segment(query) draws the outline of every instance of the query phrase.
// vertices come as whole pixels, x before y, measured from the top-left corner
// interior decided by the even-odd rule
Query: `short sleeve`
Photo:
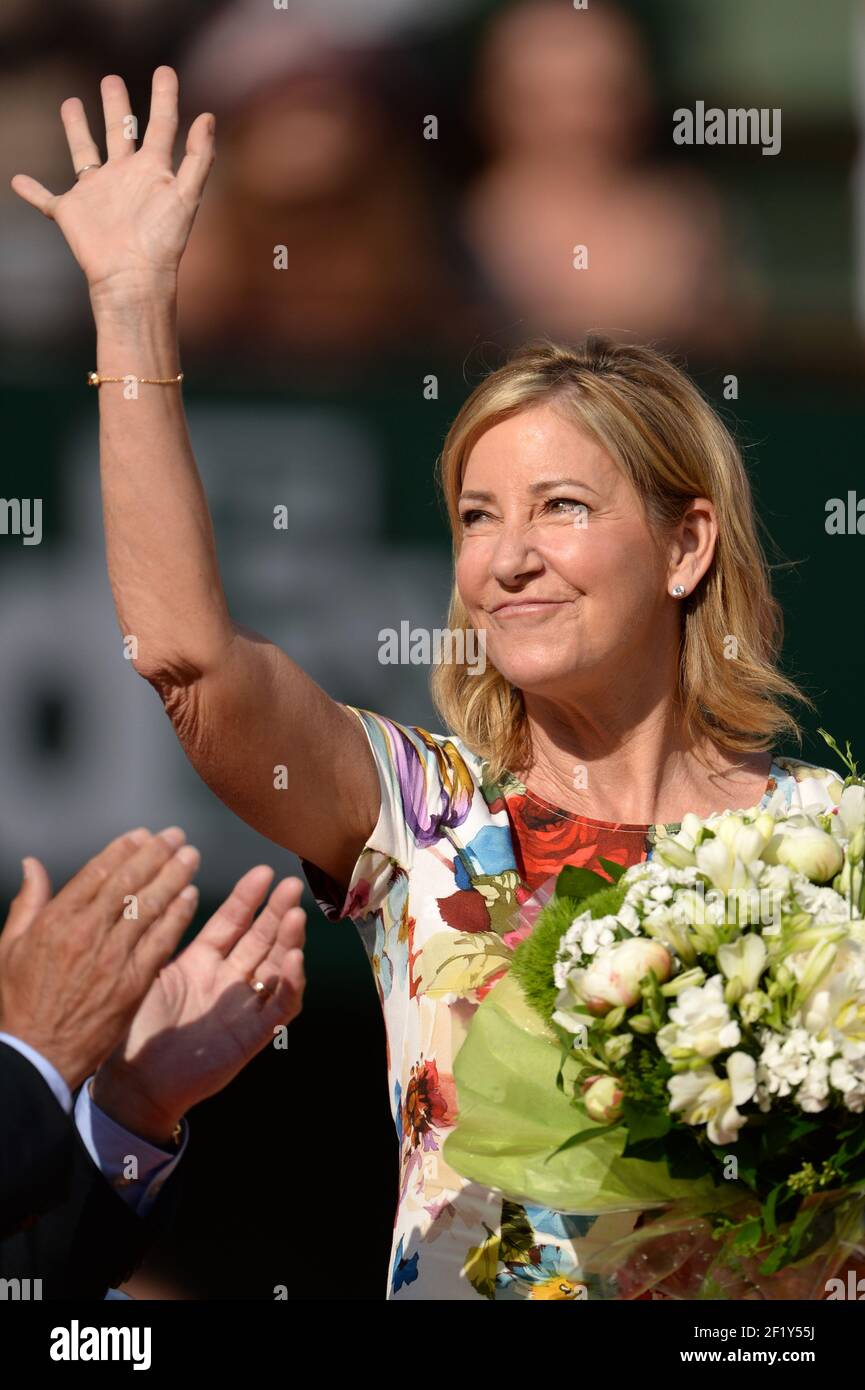
[[[418,848],[431,844],[441,836],[443,824],[466,816],[475,789],[468,766],[454,742],[444,736],[434,735],[417,726],[407,726],[367,710],[345,705],[362,722],[379,777],[381,802],[378,819],[355,865],[345,894],[327,873],[308,860],[301,859],[301,867],[320,909],[329,921],[362,920],[382,907],[400,870],[409,873]]]

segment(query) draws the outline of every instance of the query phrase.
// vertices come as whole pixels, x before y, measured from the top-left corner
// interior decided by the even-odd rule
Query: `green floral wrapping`
[[[699,1210],[718,1209],[732,1201],[731,1184],[715,1185],[710,1179],[672,1180],[664,1164],[620,1157],[627,1138],[621,1129],[552,1156],[559,1146],[581,1129],[599,1129],[570,1101],[576,1066],[566,1060],[563,1074],[564,1092],[555,1085],[561,1062],[561,1048],[557,1038],[525,1000],[521,987],[511,974],[498,982],[476,1011],[470,1030],[455,1059],[454,1073],[459,1097],[459,1120],[443,1146],[446,1160],[462,1177],[505,1192],[508,1197],[571,1213],[596,1214],[648,1209],[684,1199]]]

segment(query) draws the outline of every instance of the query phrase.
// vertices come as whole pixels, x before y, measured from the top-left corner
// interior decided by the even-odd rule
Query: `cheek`
[[[656,575],[657,559],[641,534],[612,533],[590,526],[550,536],[546,549],[546,559],[566,581],[588,593],[622,593],[623,589],[644,587]]]
[[[475,545],[464,545],[456,562],[454,573],[456,586],[464,604],[469,608],[477,606],[484,584],[488,577],[489,568],[481,546]]]

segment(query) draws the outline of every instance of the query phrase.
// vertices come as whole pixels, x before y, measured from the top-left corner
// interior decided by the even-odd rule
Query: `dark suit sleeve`
[[[103,1298],[107,1289],[128,1279],[155,1237],[171,1223],[179,1196],[179,1165],[165,1182],[147,1216],[141,1219],[115,1191],[94,1164],[71,1119],[64,1112],[35,1068],[12,1049],[0,1046],[0,1053],[9,1053],[31,1072],[66,1127],[60,1138],[43,1116],[44,1155],[41,1160],[42,1174],[38,1188],[22,1174],[20,1162],[11,1171],[18,1174],[16,1189],[10,1188],[19,1228],[0,1241],[0,1278],[42,1280],[42,1299]],[[3,1151],[16,1152],[16,1135],[9,1112],[0,1115]],[[22,1203],[27,1217],[25,1192],[39,1201],[30,1210],[30,1220],[21,1225]],[[27,1137],[25,1147],[38,1159],[39,1152],[35,1138]],[[15,1124],[24,1123],[29,1112],[17,1109]],[[34,1084],[28,1076],[22,1083],[32,1089]],[[34,1089],[39,1104],[45,1099]]]
[[[12,1233],[33,1216],[42,1214],[64,1199],[73,1155],[75,1131],[74,1125],[35,1066],[15,1049],[0,1042],[0,1240]]]

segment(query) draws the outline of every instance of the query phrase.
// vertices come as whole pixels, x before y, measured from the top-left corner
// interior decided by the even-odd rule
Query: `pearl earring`
[[[685,587],[680,583],[676,584],[672,590],[672,595],[678,597],[682,597],[685,593]]]

